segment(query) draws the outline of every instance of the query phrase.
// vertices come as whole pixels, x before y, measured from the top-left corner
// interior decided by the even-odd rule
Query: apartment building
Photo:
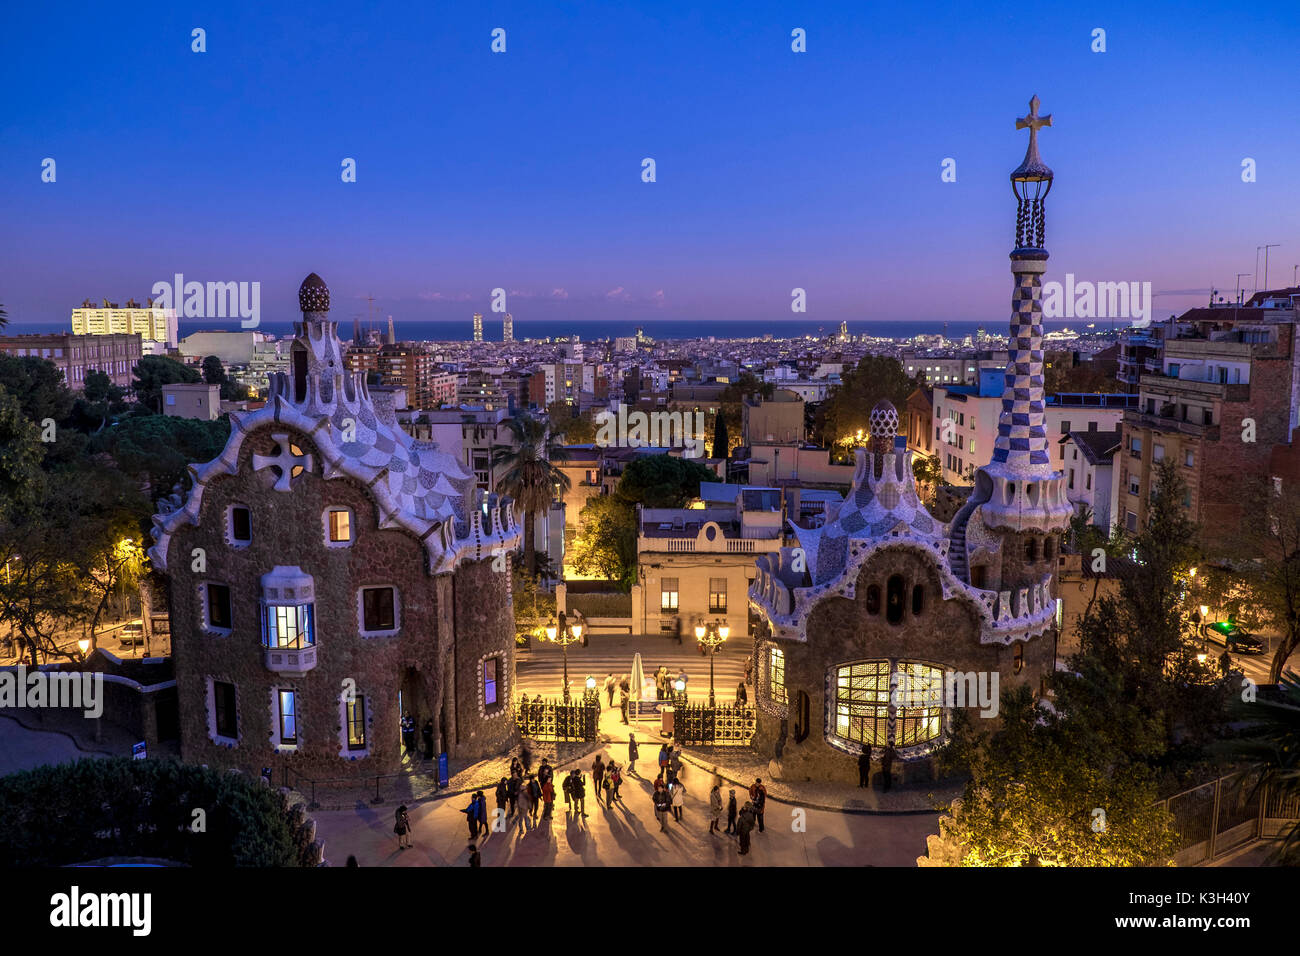
[[[106,373],[114,385],[130,389],[133,381],[133,369],[142,357],[142,338],[138,333],[126,334],[89,334],[55,333],[0,336],[0,352],[17,357],[31,356],[49,360],[62,372],[65,383],[74,391],[82,391],[87,371],[96,370]]]

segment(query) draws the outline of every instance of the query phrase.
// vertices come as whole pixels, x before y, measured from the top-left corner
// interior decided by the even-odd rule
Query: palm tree
[[[1282,674],[1278,681],[1278,697],[1261,696],[1248,702],[1234,702],[1234,715],[1251,724],[1243,729],[1243,738],[1225,742],[1218,748],[1233,757],[1252,761],[1259,768],[1254,775],[1257,788],[1264,785],[1287,801],[1294,803],[1300,796],[1300,675],[1293,671]],[[1292,823],[1281,831],[1276,839],[1275,861],[1281,865],[1300,865],[1300,824]]]
[[[503,422],[511,432],[512,444],[495,446],[492,453],[492,467],[494,472],[501,470],[496,489],[498,494],[509,495],[524,513],[524,565],[530,574],[536,574],[534,531],[536,514],[550,507],[554,499],[569,490],[570,480],[554,463],[567,460],[567,451],[550,430],[547,422],[524,412]]]

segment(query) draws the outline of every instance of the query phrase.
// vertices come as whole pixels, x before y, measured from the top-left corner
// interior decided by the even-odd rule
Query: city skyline
[[[883,8],[853,21],[836,5],[795,12],[770,3],[748,9],[745,23],[724,12],[690,17],[651,13],[642,5],[545,15],[508,4],[487,14],[331,9],[311,20],[267,10],[189,19],[148,7],[123,14],[84,12],[70,28],[33,9],[15,14],[4,67],[13,96],[2,126],[10,147],[0,162],[13,224],[0,241],[5,263],[0,294],[14,330],[60,319],[85,298],[138,299],[179,271],[202,281],[261,281],[264,303],[288,303],[306,263],[330,272],[346,320],[367,308],[400,322],[453,320],[489,310],[498,287],[518,322],[562,319],[763,321],[993,321],[1006,312],[998,261],[1011,247],[1003,215],[1008,157],[1023,148],[1012,123],[1035,91],[1055,114],[1052,151],[1073,189],[1053,201],[1049,216],[1062,237],[1048,273],[1104,281],[1149,281],[1157,292],[1157,317],[1204,302],[1212,285],[1232,297],[1238,272],[1255,272],[1256,247],[1272,242],[1269,285],[1289,285],[1300,250],[1295,230],[1297,133],[1236,86],[1219,83],[1205,58],[1258,67],[1258,76],[1299,31],[1279,3],[1171,19],[1163,5],[1041,15],[1024,70],[1005,69],[1001,3],[976,20],[964,4],[916,24],[907,12]],[[57,52],[92,42],[117,50],[145,45],[156,54],[110,73],[69,71]],[[791,313],[792,289],[806,290],[807,313]],[[492,29],[506,29],[506,53],[491,52]],[[792,52],[792,29],[806,30],[807,53]],[[205,29],[206,52],[191,52],[192,28]],[[950,294],[919,296],[940,274]],[[656,182],[642,182],[643,158],[656,159]],[[354,158],[357,182],[342,182],[340,164]],[[944,159],[956,160],[956,182],[941,182]],[[56,181],[41,182],[43,159],[55,159]],[[1242,182],[1244,159],[1256,161],[1256,182]],[[1096,28],[1106,30],[1106,52],[1092,52]]]

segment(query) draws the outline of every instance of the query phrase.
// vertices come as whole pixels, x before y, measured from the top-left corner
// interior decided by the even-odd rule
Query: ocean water
[[[708,338],[759,338],[768,333],[774,338],[822,337],[838,333],[838,324],[812,320],[750,321],[706,321],[684,320],[612,321],[608,320],[514,320],[515,340],[569,337],[576,334],[582,342],[634,335],[638,327],[654,340],[678,340]],[[868,334],[888,338],[909,338],[922,334],[945,334],[953,340],[975,335],[981,327],[991,334],[1007,335],[1009,321],[1005,318],[985,322],[964,320],[947,322],[904,320],[848,322],[850,335]],[[471,341],[472,323],[468,320],[394,320],[395,332],[400,341]],[[239,330],[239,323],[199,319],[180,319],[179,332],[182,338],[195,331],[216,329]],[[70,331],[70,325],[65,322],[10,324],[5,334]],[[292,336],[292,320],[264,321],[257,330],[276,336]],[[485,316],[484,331],[486,341],[500,341],[502,332],[501,317]],[[1076,320],[1046,320],[1043,327],[1048,331],[1065,328],[1083,332],[1087,323]],[[353,330],[351,321],[339,319],[339,336],[350,340]],[[1100,332],[1111,329],[1110,321],[1099,321],[1093,331]],[[386,330],[386,321],[375,324],[381,331]]]

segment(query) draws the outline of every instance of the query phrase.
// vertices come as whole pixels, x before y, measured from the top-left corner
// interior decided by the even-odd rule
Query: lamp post
[[[673,683],[675,697],[674,704],[679,707],[684,707],[686,702],[686,682],[683,676],[679,676]]]
[[[583,628],[580,624],[569,625],[564,623],[558,623],[554,625],[549,625],[544,629],[549,641],[560,644],[563,650],[564,658],[564,676],[563,699],[566,704],[570,701],[569,678],[567,664],[567,646],[580,640]]]
[[[597,702],[598,696],[596,688],[596,681],[594,677],[589,675],[585,680],[584,704],[592,704]]]
[[[714,670],[714,656],[719,648],[729,637],[730,627],[724,622],[710,622],[697,624],[695,628],[695,635],[700,643],[707,649],[710,665],[709,706],[715,707]]]

